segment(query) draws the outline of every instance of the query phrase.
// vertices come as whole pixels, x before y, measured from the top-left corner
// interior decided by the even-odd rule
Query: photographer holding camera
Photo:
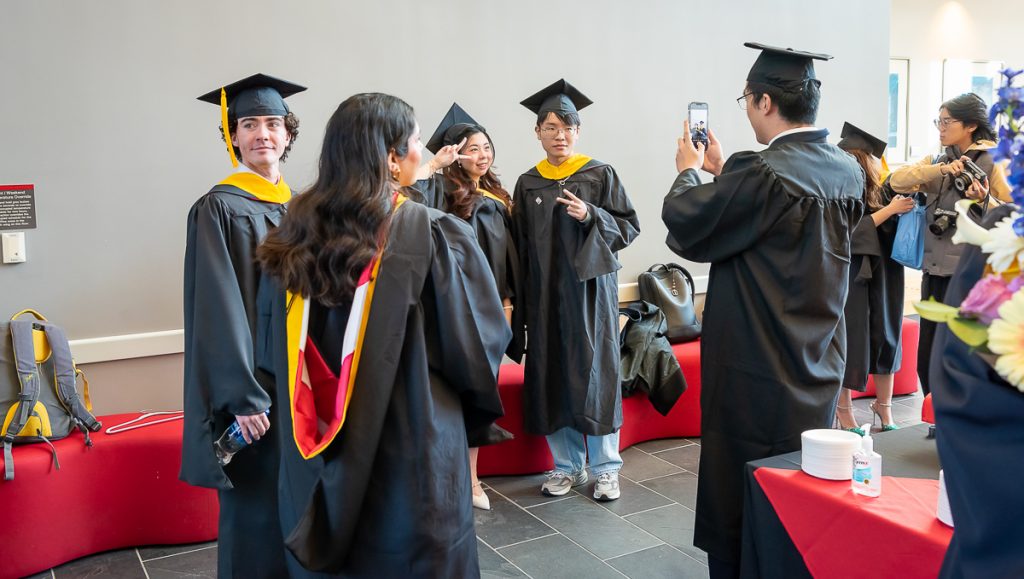
[[[956,268],[964,247],[951,242],[956,226],[955,202],[965,198],[982,201],[981,208],[987,208],[990,195],[1001,202],[1010,200],[1009,187],[1002,167],[995,164],[988,150],[995,146],[995,134],[989,122],[986,103],[976,94],[966,93],[947,101],[940,107],[939,118],[933,121],[938,130],[944,153],[934,158],[929,156],[916,163],[893,171],[889,183],[895,193],[924,192],[927,196],[927,217],[928,230],[925,234],[922,287],[922,300],[931,297],[943,301],[950,278]],[[928,372],[936,323],[921,319],[918,354],[918,373],[924,394],[930,393]]]

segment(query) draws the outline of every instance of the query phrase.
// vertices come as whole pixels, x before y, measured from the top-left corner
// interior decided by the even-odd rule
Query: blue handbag
[[[922,269],[924,248],[924,231],[926,223],[925,206],[917,203],[912,210],[899,216],[891,257],[895,261],[907,267],[919,270]]]

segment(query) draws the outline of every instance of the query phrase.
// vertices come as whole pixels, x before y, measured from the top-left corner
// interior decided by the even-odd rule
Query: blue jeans
[[[608,472],[617,472],[621,467],[623,463],[619,453],[619,432],[601,436],[595,436],[585,435],[569,427],[565,427],[546,437],[554,462],[555,470],[574,474],[583,470],[587,463],[588,448],[590,472],[595,476]]]

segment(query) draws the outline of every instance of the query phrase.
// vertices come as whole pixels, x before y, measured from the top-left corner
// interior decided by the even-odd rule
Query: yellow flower
[[[1015,387],[1024,392],[1024,289],[1016,291],[1014,295],[999,308],[999,319],[994,320],[988,330],[988,348],[998,356],[995,366],[996,371]]]

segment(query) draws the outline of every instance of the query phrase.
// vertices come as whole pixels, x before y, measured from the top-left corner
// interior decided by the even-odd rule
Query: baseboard
[[[165,355],[178,354],[183,352],[183,329],[83,339],[69,341],[76,364],[84,364]],[[636,282],[619,285],[619,299],[621,303],[639,300],[638,286]],[[696,276],[694,280],[697,294],[706,293],[708,276]]]

